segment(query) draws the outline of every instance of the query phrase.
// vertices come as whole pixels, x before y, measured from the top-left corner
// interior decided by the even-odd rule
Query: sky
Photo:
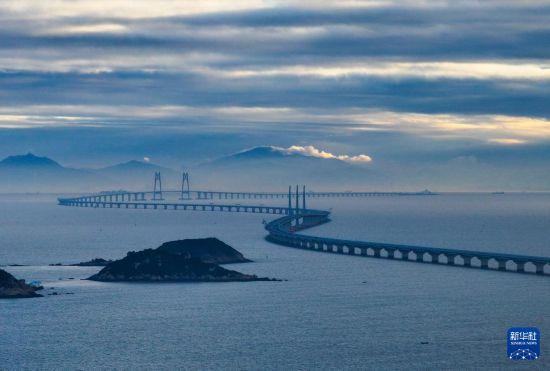
[[[0,156],[32,151],[71,166],[102,166],[115,162],[144,158],[169,166],[193,164],[259,145],[299,148],[346,159],[364,159],[364,165],[397,176],[404,185],[409,177],[422,178],[426,185],[459,190],[496,188],[520,190],[549,190],[550,140],[550,2],[546,1],[354,1],[192,1],[90,0],[0,1]]]

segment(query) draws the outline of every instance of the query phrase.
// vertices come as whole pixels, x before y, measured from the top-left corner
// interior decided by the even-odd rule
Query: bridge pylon
[[[303,185],[303,192],[302,194],[303,198],[302,209],[305,210],[306,208],[306,187],[307,186]]]
[[[161,173],[159,172],[155,172],[154,186],[153,195],[153,200],[163,200],[162,187]]]
[[[297,184],[295,190],[296,190],[295,197],[295,205],[296,215],[299,215],[300,211],[299,206],[299,187]],[[298,220],[296,222],[298,225]]]
[[[293,215],[292,200],[292,186],[289,186],[288,197],[288,214],[289,216]]]
[[[181,189],[180,200],[191,200],[190,193],[189,176],[189,172],[183,172],[182,175],[182,180]]]
[[[292,208],[291,197],[292,196],[291,187],[289,187],[289,215],[293,215],[300,216],[300,196],[302,196],[302,211],[306,209],[306,194],[305,185],[302,186],[302,193],[299,189],[299,185],[295,185],[295,204],[294,209]],[[304,221],[297,217],[294,221],[294,226],[300,226],[302,223]]]
[[[288,215],[291,216],[300,214],[300,195],[302,198],[302,203],[301,201],[302,210],[306,210],[306,186],[303,184],[301,193],[299,189],[299,185],[295,185],[295,193],[292,192],[292,186],[289,186],[288,195]],[[300,220],[297,219],[292,222],[297,226],[300,225]],[[295,201],[294,202],[294,206],[292,200],[294,196]]]

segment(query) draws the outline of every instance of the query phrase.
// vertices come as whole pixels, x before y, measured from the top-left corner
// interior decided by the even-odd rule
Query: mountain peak
[[[30,152],[26,153],[28,154],[22,155],[17,155],[6,157],[4,160],[0,161],[0,165],[14,167],[42,167],[61,168],[62,166],[57,162],[46,157],[41,157],[37,156]]]
[[[161,172],[163,177],[175,177],[178,173],[170,168],[164,167],[147,161],[133,160],[132,160],[102,168],[96,169],[96,173],[101,174],[118,179],[131,179],[134,184],[142,181],[149,180],[152,176],[154,172]]]
[[[285,156],[289,154],[284,148],[273,146],[258,146],[256,147],[250,148],[236,153],[231,156],[234,157],[241,157],[241,158],[245,157],[249,158],[272,157],[280,157]]]
[[[136,160],[131,160],[126,162],[125,162],[103,168],[102,170],[147,170],[154,169],[159,170],[163,168],[158,165],[152,163]]]
[[[136,160],[131,160],[123,163],[118,164],[121,166],[125,166],[146,167],[152,167],[157,166],[148,162]]]

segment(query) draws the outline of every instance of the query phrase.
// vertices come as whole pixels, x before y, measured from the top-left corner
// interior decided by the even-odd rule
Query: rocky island
[[[76,263],[71,264],[55,263],[49,264],[49,266],[69,266],[67,267],[73,266],[88,267],[101,266],[105,266],[112,262],[114,260],[108,260],[101,258],[93,258],[92,260]]]
[[[43,296],[35,292],[43,288],[41,287],[36,287],[25,283],[25,280],[19,280],[9,273],[1,269],[0,270],[0,298],[26,298],[39,297]]]
[[[207,263],[220,264],[241,263],[250,262],[250,260],[245,258],[240,252],[216,238],[202,238],[198,239],[187,239],[167,242],[158,247],[158,250],[169,252],[173,254],[185,256],[189,258],[195,258]]]
[[[88,261],[82,262],[70,265],[73,266],[79,266],[83,267],[94,266],[105,266],[114,261],[112,260],[108,260],[101,258],[95,258]]]
[[[129,252],[126,257],[109,263],[98,273],[88,278],[90,280],[112,282],[128,281],[141,282],[218,282],[241,281],[268,281],[272,279],[245,274],[218,266],[215,262],[245,262],[249,261],[239,252],[219,240],[211,238],[187,240],[168,242],[156,249],[148,249],[137,252]]]

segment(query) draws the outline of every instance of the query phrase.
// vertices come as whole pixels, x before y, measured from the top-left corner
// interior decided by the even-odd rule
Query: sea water
[[[550,277],[338,255],[289,248],[266,243],[262,222],[273,217],[259,214],[79,208],[57,206],[53,195],[4,195],[0,197],[0,264],[25,264],[21,267],[3,267],[21,279],[43,281],[45,298],[0,301],[0,369],[249,369],[253,370],[290,369],[499,369],[511,367],[550,368],[550,304]],[[375,197],[352,199],[309,199],[309,207],[332,210],[331,223],[306,231],[311,234],[361,240],[550,256],[550,194],[448,194],[418,197]],[[233,246],[255,262],[225,266],[243,272],[287,280],[282,282],[141,284],[133,283],[101,283],[82,280],[100,269],[95,267],[60,267],[47,264],[79,262],[93,258],[121,258],[127,251],[153,248],[168,240],[215,236]],[[506,352],[506,330],[515,326],[535,326],[541,330],[541,357],[533,362],[509,361]]]

